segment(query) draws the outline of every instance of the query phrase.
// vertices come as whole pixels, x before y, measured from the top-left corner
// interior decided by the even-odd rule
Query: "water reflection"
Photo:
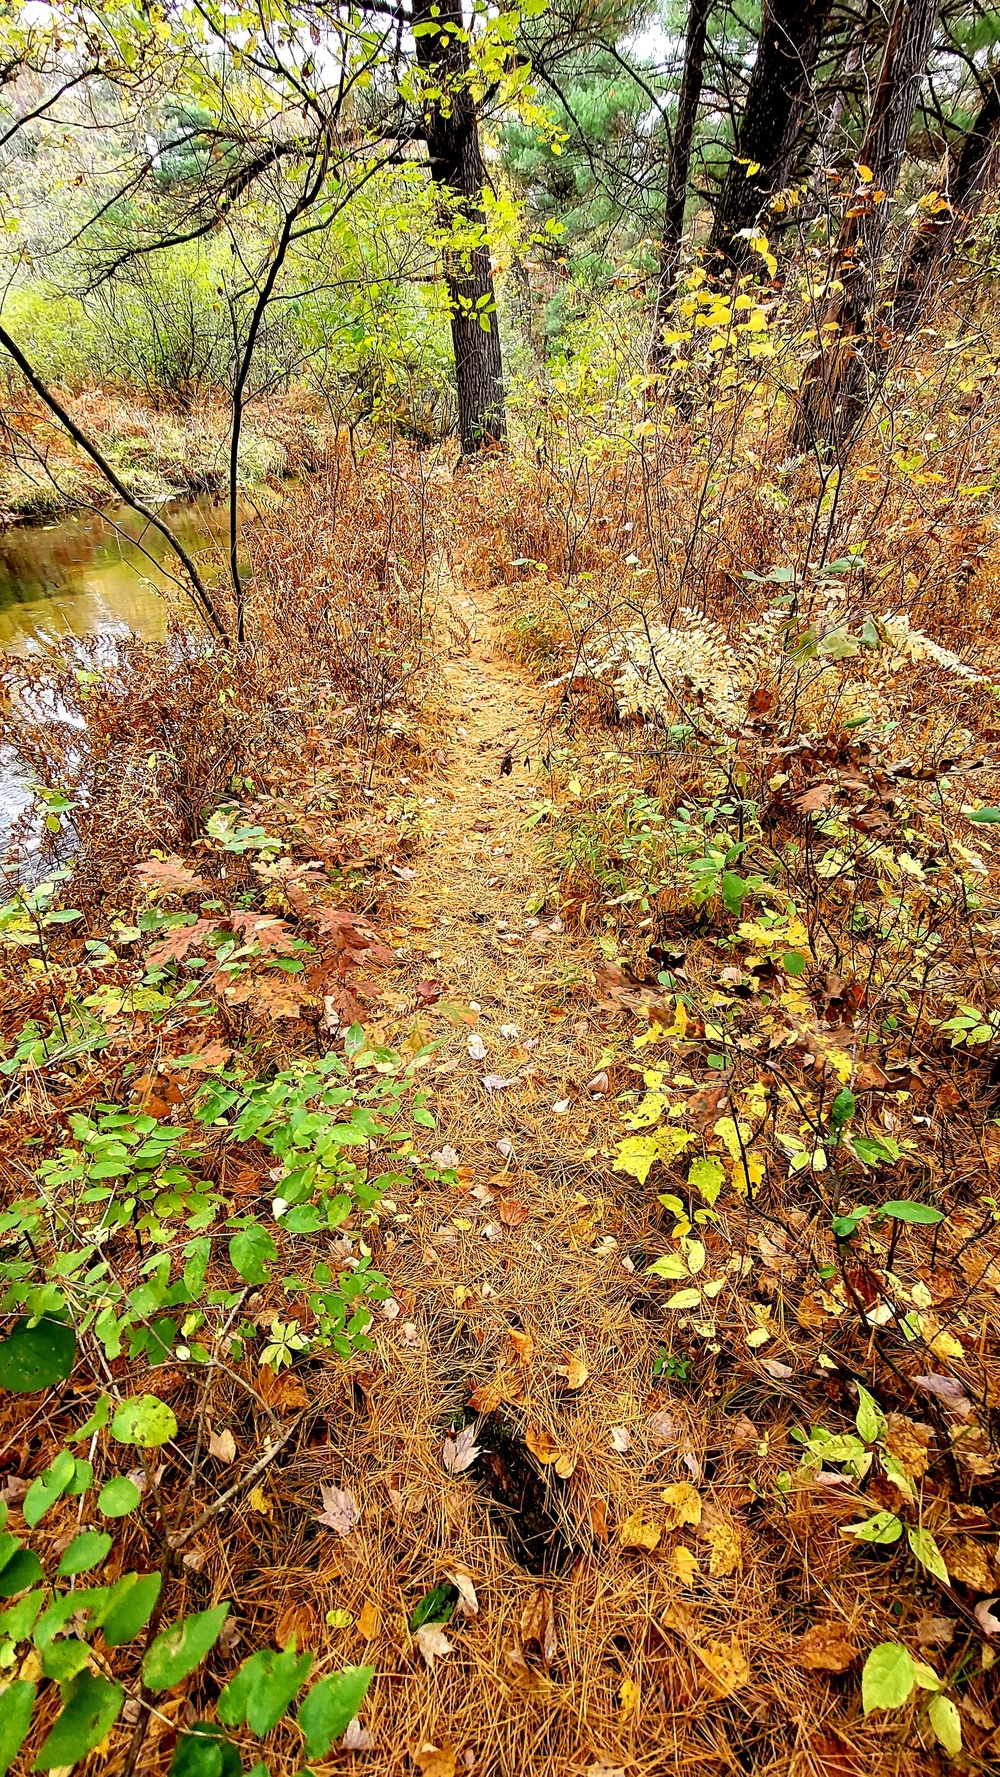
[[[24,652],[50,647],[62,637],[134,633],[154,641],[165,635],[169,601],[181,600],[173,574],[175,557],[163,536],[132,510],[122,507],[100,514],[80,511],[51,524],[16,527],[0,533],[0,648]],[[161,511],[211,581],[222,552],[228,520],[226,504],[206,496],[197,499],[169,502]]]

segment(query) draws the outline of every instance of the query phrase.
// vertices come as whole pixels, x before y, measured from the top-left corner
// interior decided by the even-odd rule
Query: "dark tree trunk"
[[[1000,131],[1000,70],[987,75],[981,108],[972,127],[962,141],[950,174],[939,189],[942,207],[935,213],[924,215],[920,227],[915,230],[897,279],[891,314],[891,326],[903,333],[911,332],[918,321],[936,277],[964,224],[976,214],[995,164]]]
[[[872,174],[850,204],[839,231],[831,278],[833,293],[818,321],[820,346],[802,381],[791,439],[792,451],[801,452],[820,444],[843,445],[851,437],[866,403],[869,380],[877,377],[876,306],[881,259],[889,219],[890,201],[897,185],[916,103],[924,77],[938,9],[938,0],[897,0],[889,31],[859,160]]]
[[[769,197],[780,187],[795,152],[798,130],[809,95],[822,34],[824,0],[766,0],[756,58],[747,89],[746,104],[716,210],[708,248],[735,271],[740,268],[749,248],[740,231],[753,227]]]
[[[677,276],[689,179],[692,147],[703,81],[707,27],[712,0],[691,0],[685,44],[684,64],[673,141],[671,146],[650,354],[651,367],[661,368],[667,356],[662,336]]]
[[[415,0],[411,14],[416,32],[416,61],[442,95],[427,102],[424,121],[431,175],[439,195],[442,222],[457,238],[445,251],[444,273],[449,295],[461,448],[464,456],[506,442],[504,385],[496,304],[483,206],[483,170],[476,105],[469,81],[469,58],[461,0]]]

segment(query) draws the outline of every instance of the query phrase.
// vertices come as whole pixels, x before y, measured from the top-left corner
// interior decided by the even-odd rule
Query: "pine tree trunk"
[[[795,151],[798,130],[805,108],[821,41],[824,9],[823,0],[766,0],[756,56],[747,91],[746,103],[715,214],[709,248],[736,272],[744,261],[749,245],[739,235],[756,223],[767,200],[780,186]]]
[[[875,313],[882,256],[892,197],[897,185],[916,103],[925,74],[939,0],[897,0],[889,31],[859,163],[872,173],[850,204],[840,228],[831,276],[834,291],[820,319],[818,350],[803,379],[790,441],[793,452],[800,453],[819,445],[844,446],[858,424],[872,386],[878,383],[877,317]]]
[[[995,165],[1000,134],[1000,70],[988,74],[981,109],[959,149],[951,176],[943,179],[939,188],[942,207],[935,213],[926,215],[913,235],[897,279],[891,313],[891,327],[905,335],[916,326],[939,271],[963,225],[976,214]]]
[[[677,276],[690,171],[691,153],[703,81],[707,27],[712,0],[692,0],[688,20],[683,71],[674,133],[670,156],[650,354],[650,368],[661,369],[668,355],[662,337]]]
[[[412,12],[418,65],[444,95],[427,103],[424,122],[431,175],[439,195],[442,225],[458,238],[444,253],[444,273],[449,295],[461,450],[464,457],[506,441],[505,400],[498,320],[483,206],[483,168],[476,105],[469,83],[469,59],[461,0],[415,0]]]

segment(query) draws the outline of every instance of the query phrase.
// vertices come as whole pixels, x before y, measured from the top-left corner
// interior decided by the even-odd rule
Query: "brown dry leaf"
[[[331,1529],[338,1535],[345,1537],[353,1532],[359,1521],[359,1513],[355,1500],[349,1491],[321,1484],[322,1512],[316,1516],[315,1521]]]
[[[372,1600],[366,1600],[358,1617],[356,1626],[363,1639],[372,1640],[380,1633],[382,1621],[381,1613],[377,1605]]]
[[[291,1376],[276,1374],[266,1366],[258,1370],[257,1381],[258,1391],[268,1406],[283,1410],[289,1411],[309,1405],[309,1399],[301,1382]]]
[[[724,1522],[712,1525],[707,1532],[707,1538],[711,1547],[709,1570],[710,1574],[717,1577],[724,1577],[740,1570],[742,1565],[742,1551],[740,1534],[735,1526]]]
[[[209,1455],[225,1464],[230,1464],[236,1459],[238,1452],[234,1436],[231,1430],[227,1428],[218,1433],[214,1431],[210,1434],[208,1450]]]
[[[275,1630],[275,1640],[279,1648],[285,1649],[294,1635],[298,1647],[306,1646],[315,1632],[315,1620],[310,1608],[299,1603],[292,1603],[287,1607],[278,1620]]]
[[[454,1606],[455,1617],[475,1617],[479,1611],[479,1603],[472,1578],[463,1569],[445,1574],[460,1595]]]
[[[447,1745],[439,1749],[430,1743],[426,1742],[413,1748],[411,1756],[424,1777],[455,1777],[457,1754],[455,1747]]]
[[[519,1363],[529,1365],[532,1360],[534,1349],[534,1341],[531,1334],[513,1329],[509,1329],[508,1335],[513,1353]]]
[[[525,1444],[538,1462],[544,1465],[554,1464],[564,1454],[549,1431],[544,1428],[536,1428],[529,1426],[525,1433]]]
[[[996,1582],[986,1549],[968,1537],[961,1537],[947,1543],[942,1552],[951,1578],[956,1579],[976,1590],[985,1593],[994,1590]]]
[[[807,1670],[819,1671],[842,1672],[847,1670],[855,1655],[855,1650],[847,1639],[841,1626],[837,1624],[820,1622],[812,1625],[801,1637],[795,1655],[796,1663]]]
[[[621,1547],[645,1549],[652,1552],[657,1546],[662,1535],[663,1525],[643,1520],[641,1509],[637,1509],[618,1529],[618,1540]]]
[[[688,1482],[677,1482],[663,1489],[660,1497],[668,1509],[666,1529],[674,1529],[686,1525],[698,1526],[701,1522],[703,1505],[701,1497],[693,1486]]]
[[[692,1552],[684,1545],[678,1545],[671,1551],[669,1567],[672,1574],[684,1587],[690,1587],[693,1583],[695,1574],[699,1571],[699,1565]]]
[[[498,1205],[498,1213],[500,1221],[507,1227],[517,1227],[521,1225],[528,1219],[530,1212],[528,1207],[521,1199],[511,1196],[500,1198]]]
[[[468,1469],[476,1460],[480,1452],[480,1447],[474,1443],[479,1423],[475,1422],[462,1428],[455,1437],[446,1439],[442,1454],[443,1465],[450,1474],[459,1474]]]
[[[926,1474],[930,1462],[929,1447],[932,1437],[932,1429],[929,1425],[916,1422],[904,1415],[892,1412],[888,1415],[885,1445],[889,1452],[898,1459],[906,1473],[912,1480],[919,1480]]]
[[[929,1650],[947,1648],[953,1642],[958,1620],[954,1618],[932,1615],[930,1611],[924,1610],[917,1624],[916,1633],[918,1642],[922,1649]]]
[[[680,1599],[674,1599],[665,1609],[660,1619],[663,1626],[688,1637],[692,1634],[695,1623],[694,1612],[686,1602]]]
[[[823,1731],[811,1735],[809,1742],[816,1777],[862,1777],[862,1768],[846,1743],[835,1732]]]
[[[607,1510],[605,1501],[598,1497],[593,1497],[589,1504],[589,1513],[592,1532],[596,1541],[605,1545],[608,1541]]]
[[[204,880],[187,866],[179,856],[172,854],[165,860],[149,860],[135,867],[135,873],[143,884],[150,887],[157,887],[169,892],[184,893],[192,890],[205,888]]]
[[[557,1650],[558,1644],[555,1630],[553,1605],[551,1593],[544,1587],[540,1585],[522,1611],[520,1621],[521,1640],[524,1647],[535,1641],[546,1666],[550,1664]]]
[[[730,1696],[750,1682],[750,1670],[747,1660],[734,1638],[728,1642],[713,1641],[701,1646],[695,1646],[694,1650],[707,1671],[710,1687],[717,1698],[721,1700]]]
[[[545,1675],[532,1669],[528,1664],[520,1647],[516,1646],[507,1651],[505,1658],[512,1681],[519,1689],[533,1695],[549,1697],[557,1689],[552,1680]]]
[[[574,1355],[569,1357],[567,1363],[556,1367],[556,1373],[565,1378],[568,1387],[573,1390],[577,1390],[583,1387],[589,1376],[589,1370],[586,1364],[580,1357]]]
[[[512,1374],[502,1372],[494,1378],[475,1387],[469,1395],[469,1405],[477,1413],[488,1414],[493,1412],[503,1403],[516,1401],[523,1398],[523,1382]]]

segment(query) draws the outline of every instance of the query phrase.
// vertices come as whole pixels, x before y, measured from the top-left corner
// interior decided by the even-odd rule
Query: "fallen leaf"
[[[481,1035],[474,1031],[469,1034],[467,1041],[467,1051],[471,1059],[478,1062],[484,1060],[487,1054],[487,1046]]]
[[[507,1078],[494,1074],[488,1074],[482,1077],[481,1084],[487,1092],[494,1093],[520,1083],[519,1076]]]
[[[558,1456],[554,1465],[556,1474],[563,1480],[568,1479],[574,1473],[579,1459],[577,1453],[563,1453]]]
[[[576,1390],[582,1388],[589,1376],[589,1369],[582,1359],[575,1355],[569,1357],[566,1365],[556,1367],[556,1373],[565,1378],[569,1389]]]
[[[509,1338],[512,1350],[519,1363],[526,1365],[531,1363],[534,1347],[534,1341],[532,1335],[515,1329],[509,1329]]]
[[[641,1509],[637,1509],[624,1523],[619,1526],[618,1539],[620,1546],[630,1548],[640,1548],[651,1551],[657,1547],[662,1533],[663,1525],[643,1520]]]
[[[686,1525],[699,1526],[702,1520],[703,1504],[701,1497],[694,1486],[687,1482],[676,1482],[662,1490],[660,1497],[668,1509],[666,1524],[668,1530]]]
[[[607,1095],[610,1083],[608,1072],[601,1070],[593,1076],[586,1084],[586,1090],[596,1097],[602,1097]]]
[[[742,1569],[742,1550],[739,1532],[734,1526],[726,1523],[720,1523],[711,1526],[706,1533],[711,1549],[709,1569],[710,1574],[717,1577],[724,1577]]]
[[[248,1504],[251,1510],[255,1511],[269,1518],[273,1516],[273,1503],[261,1486],[257,1485],[251,1491],[248,1497]]]
[[[586,1768],[584,1777],[627,1777],[625,1767],[615,1764],[611,1758],[600,1755],[596,1761]]]
[[[457,1754],[455,1747],[447,1745],[439,1749],[430,1743],[424,1743],[412,1749],[411,1756],[424,1777],[455,1777]]]
[[[974,1607],[974,1614],[980,1627],[984,1633],[991,1636],[1000,1635],[1000,1618],[994,1612],[993,1608],[1000,1600],[995,1596],[990,1598],[979,1600]]]
[[[681,1431],[676,1422],[667,1411],[661,1410],[651,1415],[646,1424],[651,1444],[658,1449],[668,1448],[677,1442]]]
[[[475,1617],[479,1611],[479,1604],[474,1585],[470,1576],[461,1569],[446,1575],[458,1592],[459,1597],[454,1607],[455,1616]]]
[[[506,1652],[505,1659],[513,1681],[519,1689],[535,1696],[550,1697],[555,1692],[556,1687],[552,1680],[543,1673],[533,1670],[528,1664],[520,1647],[516,1646]]]
[[[760,1360],[760,1366],[769,1376],[776,1380],[783,1380],[793,1376],[794,1371],[792,1367],[776,1359],[769,1358]]]
[[[257,1380],[258,1391],[268,1406],[282,1410],[289,1411],[309,1405],[309,1399],[301,1382],[290,1376],[277,1374],[265,1366],[258,1371]]]
[[[372,1640],[379,1634],[381,1627],[381,1613],[377,1605],[372,1600],[366,1600],[357,1618],[357,1627],[360,1634],[365,1640]]]
[[[213,1431],[210,1435],[208,1450],[209,1455],[226,1464],[233,1462],[236,1458],[238,1452],[234,1436],[231,1430],[226,1429],[219,1433]]]
[[[418,1002],[425,1006],[429,1006],[437,1002],[441,997],[445,989],[444,983],[435,979],[425,979],[416,984],[415,992]]]
[[[934,1395],[961,1418],[967,1418],[973,1413],[973,1404],[966,1391],[958,1380],[950,1376],[937,1374],[926,1374],[913,1377],[914,1385],[923,1391]]]
[[[372,1743],[369,1731],[360,1724],[359,1718],[355,1717],[349,1724],[340,1742],[341,1749],[352,1751],[367,1751],[371,1749]]]
[[[796,1663],[806,1670],[840,1672],[847,1670],[855,1656],[855,1649],[845,1637],[842,1627],[838,1624],[820,1622],[812,1625],[803,1635],[798,1644],[795,1655]]]
[[[555,1630],[553,1605],[551,1593],[544,1586],[539,1586],[522,1610],[520,1621],[521,1643],[526,1647],[532,1642],[536,1643],[544,1663],[548,1668],[557,1650],[558,1644]]]
[[[687,1637],[692,1633],[695,1621],[694,1613],[689,1605],[681,1599],[674,1599],[665,1609],[660,1620],[664,1627],[671,1629]]]
[[[979,1592],[987,1593],[995,1590],[996,1578],[990,1563],[986,1549],[968,1537],[960,1537],[948,1543],[944,1553],[949,1575]]]
[[[638,1706],[640,1695],[640,1689],[638,1684],[626,1678],[622,1683],[619,1693],[619,1722],[622,1726]]]
[[[439,1150],[433,1152],[431,1157],[434,1164],[444,1170],[456,1169],[460,1163],[459,1155],[451,1146],[446,1144]]]
[[[540,1464],[547,1465],[555,1463],[563,1453],[550,1432],[544,1428],[536,1428],[529,1426],[525,1433],[525,1445]]]
[[[675,1578],[685,1587],[689,1587],[693,1584],[694,1576],[699,1570],[699,1566],[692,1552],[684,1544],[679,1544],[671,1551],[670,1560],[670,1570]]]
[[[630,1433],[625,1426],[613,1427],[610,1434],[611,1443],[614,1450],[621,1454],[627,1453],[630,1447],[631,1441]]]
[[[592,1532],[597,1542],[605,1545],[608,1541],[607,1510],[605,1501],[598,1497],[592,1497],[589,1504],[589,1513]]]
[[[916,1638],[922,1649],[929,1650],[947,1648],[953,1642],[958,1619],[942,1616],[935,1616],[925,1609],[916,1625]]]
[[[321,1491],[323,1510],[314,1520],[342,1536],[346,1536],[352,1533],[359,1521],[359,1513],[354,1499],[350,1492],[321,1484]]]
[[[693,1649],[707,1670],[711,1689],[717,1698],[725,1699],[750,1682],[749,1664],[734,1638],[728,1642],[713,1641]]]
[[[428,1668],[433,1672],[436,1659],[445,1657],[453,1651],[453,1646],[447,1639],[439,1625],[425,1623],[415,1631],[415,1640]]]
[[[521,1225],[528,1219],[530,1212],[527,1205],[521,1200],[515,1197],[510,1196],[499,1199],[498,1206],[498,1213],[501,1223],[508,1227],[516,1227]]]
[[[478,1431],[478,1423],[474,1422],[459,1431],[454,1439],[448,1438],[445,1442],[442,1455],[443,1465],[450,1474],[459,1474],[470,1468],[480,1453],[480,1447],[475,1444],[475,1438]]]

